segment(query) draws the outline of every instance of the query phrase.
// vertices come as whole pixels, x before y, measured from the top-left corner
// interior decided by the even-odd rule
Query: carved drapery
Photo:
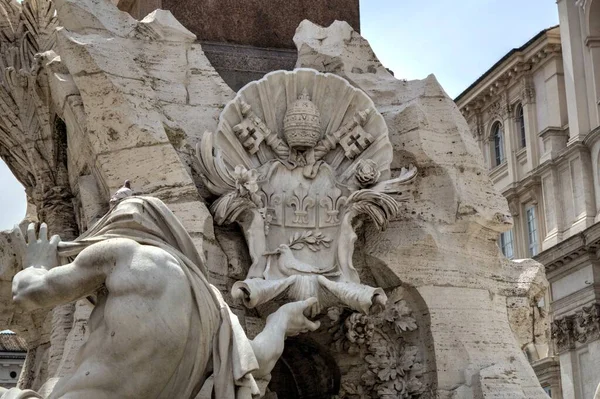
[[[558,353],[564,352],[576,348],[577,345],[583,345],[596,340],[600,338],[600,304],[597,303],[587,307],[584,307],[574,314],[554,320],[552,324],[552,336]]]

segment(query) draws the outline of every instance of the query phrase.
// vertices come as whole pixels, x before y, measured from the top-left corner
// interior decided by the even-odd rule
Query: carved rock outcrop
[[[390,129],[390,138],[394,151],[392,174],[403,164],[414,163],[420,174],[408,192],[408,201],[403,204],[399,218],[382,234],[375,236],[372,228],[366,227],[365,253],[371,263],[383,265],[374,272],[377,284],[383,287],[396,276],[417,289],[425,302],[431,318],[431,330],[435,349],[439,398],[489,398],[504,397],[507,388],[498,389],[500,383],[510,387],[511,397],[546,398],[524,354],[515,343],[507,313],[507,280],[514,280],[504,268],[502,258],[496,243],[497,235],[510,228],[512,221],[505,199],[493,189],[483,165],[483,159],[466,122],[455,105],[432,76],[416,81],[397,80],[378,60],[367,42],[345,22],[336,22],[326,29],[304,20],[297,30],[295,40],[299,53],[297,67],[308,67],[342,76],[369,95]]]

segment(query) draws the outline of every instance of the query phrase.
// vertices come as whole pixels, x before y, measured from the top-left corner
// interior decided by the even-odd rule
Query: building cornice
[[[490,178],[494,183],[499,179],[507,175],[508,173],[508,164],[506,160],[505,160],[500,164],[491,169],[488,173]]]
[[[570,143],[557,154],[557,155],[552,158],[547,160],[534,169],[531,173],[537,175],[542,173],[549,168],[554,166],[562,162],[566,158],[567,158],[577,151],[589,151],[589,146],[585,145],[583,141],[575,141]]]
[[[588,47],[600,47],[600,36],[588,36],[585,40],[585,45]]]
[[[596,223],[585,230],[570,237],[535,256],[534,259],[538,261],[544,265],[547,273],[555,270],[565,264],[589,252],[596,252],[600,247],[600,223]]]
[[[464,116],[468,118],[472,114],[483,110],[498,100],[498,94],[504,92],[506,88],[529,73],[544,60],[561,55],[561,48],[559,27],[553,27],[541,32],[520,48],[512,50],[493,66],[468,88],[455,99]]]
[[[536,374],[540,380],[550,380],[554,378],[560,378],[560,363],[558,358],[554,356],[549,356],[532,362],[532,366]]]
[[[529,174],[522,179],[516,184],[510,186],[501,193],[508,199],[511,199],[516,197],[520,197],[524,194],[533,189],[539,188],[541,185],[541,180],[540,176],[533,174]]]
[[[27,352],[26,351],[22,352],[7,352],[4,351],[0,352],[0,364],[2,359],[13,359],[24,360],[26,357]]]

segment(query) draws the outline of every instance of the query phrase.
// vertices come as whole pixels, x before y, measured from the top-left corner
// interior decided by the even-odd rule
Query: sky
[[[396,77],[407,79],[422,79],[432,72],[453,99],[486,71],[497,61],[513,48],[521,46],[542,30],[559,23],[556,0],[368,0],[361,0],[361,33],[369,42],[382,63],[394,72]]]
[[[558,24],[556,0],[360,0],[361,33],[369,42],[382,63],[394,72],[396,77],[402,79],[421,79],[433,73],[449,95],[454,98],[486,71],[512,48],[519,47],[543,29]],[[0,230],[11,228],[24,217],[27,208],[23,189],[0,159]]]

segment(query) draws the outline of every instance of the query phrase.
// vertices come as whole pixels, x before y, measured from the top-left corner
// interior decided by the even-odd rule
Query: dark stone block
[[[335,20],[347,21],[355,30],[359,31],[359,0],[217,0],[162,0],[162,8],[170,11],[184,26],[197,35],[199,41],[206,41],[237,44],[259,47],[296,49],[292,40],[296,29],[302,20],[306,19],[323,26],[328,26]]]
[[[206,56],[225,82],[235,91],[237,91],[246,84],[252,81],[262,78],[266,73],[277,70],[293,70],[297,59],[297,54],[295,50],[279,49],[266,49],[247,46],[202,42],[202,48]]]

